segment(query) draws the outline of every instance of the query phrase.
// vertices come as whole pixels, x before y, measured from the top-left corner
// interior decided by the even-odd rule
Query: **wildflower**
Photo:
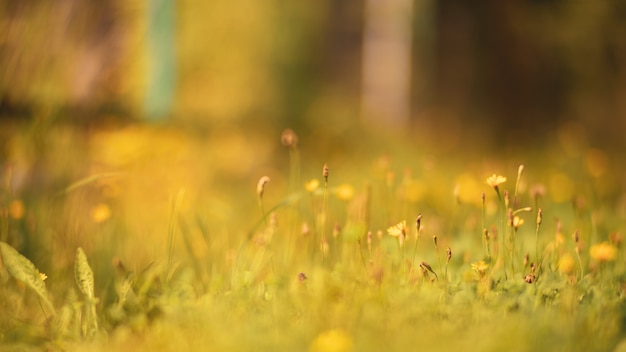
[[[567,275],[572,273],[574,269],[575,264],[575,260],[574,258],[571,254],[567,253],[566,253],[559,259],[558,264],[558,270],[563,274]]]
[[[321,333],[314,339],[310,346],[310,352],[319,352],[323,351],[328,352],[346,352],[352,350],[353,346],[353,342],[350,336],[344,331],[340,329],[333,329]]]
[[[9,205],[8,209],[9,211],[9,216],[13,219],[20,219],[24,217],[25,211],[24,203],[20,200],[13,200]]]
[[[44,273],[39,272],[39,275],[42,281],[45,281],[47,279],[47,275]]]
[[[91,214],[90,214],[93,221],[97,223],[101,223],[105,221],[110,218],[111,214],[111,212],[108,206],[109,205],[103,204],[105,203],[100,203],[93,208],[92,207]]]
[[[617,248],[608,242],[604,242],[599,244],[593,245],[590,249],[590,256],[595,260],[601,262],[614,261],[616,257],[617,253]]]
[[[493,175],[489,177],[486,179],[486,183],[492,187],[497,190],[499,185],[507,181],[506,177],[499,175],[493,174]]]
[[[521,218],[517,216],[516,215],[513,219],[513,227],[517,230],[523,223],[524,225],[524,220]]]
[[[489,266],[484,260],[481,260],[477,262],[471,264],[471,268],[475,271],[482,277],[485,273]]]
[[[319,180],[314,178],[309,181],[305,183],[305,190],[311,193],[318,189],[318,188],[320,184]]]
[[[347,184],[342,184],[337,188],[336,193],[338,198],[343,200],[347,200],[351,199],[354,195],[354,189],[351,185]]]
[[[406,235],[406,221],[404,220],[397,224],[388,228],[387,230],[387,234],[393,237],[405,237]]]

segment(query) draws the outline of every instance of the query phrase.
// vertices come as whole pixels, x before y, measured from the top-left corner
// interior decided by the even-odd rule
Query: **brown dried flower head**
[[[298,138],[295,132],[291,129],[287,128],[282,132],[281,137],[281,143],[286,147],[290,149],[296,149],[297,147],[298,142]]]

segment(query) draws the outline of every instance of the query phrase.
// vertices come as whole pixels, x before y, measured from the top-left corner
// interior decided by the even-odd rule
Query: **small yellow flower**
[[[12,219],[19,219],[23,218],[25,212],[25,208],[23,202],[20,200],[14,200],[9,204],[8,211],[9,209],[9,214]]]
[[[516,229],[520,226],[524,224],[524,220],[521,218],[517,216],[515,216],[513,220],[513,227]]]
[[[486,273],[485,272],[489,267],[489,265],[483,260],[481,260],[477,262],[471,264],[471,268],[475,271],[481,276],[482,276]]]
[[[566,275],[570,274],[573,272],[575,264],[575,260],[573,256],[571,254],[567,253],[566,253],[559,259],[558,266],[558,270],[562,273]]]
[[[405,237],[406,235],[406,221],[404,220],[397,224],[388,228],[387,230],[387,234],[393,237]]]
[[[354,189],[351,185],[347,184],[342,184],[337,188],[336,193],[338,198],[343,200],[347,200],[351,199],[354,195]]]
[[[598,262],[614,261],[617,255],[617,251],[616,247],[611,244],[607,242],[602,242],[602,243],[594,245],[590,248],[590,256],[595,260],[600,261]]]
[[[40,271],[39,275],[42,281],[45,281],[47,279],[47,275],[45,273],[41,273]]]
[[[353,342],[350,336],[344,331],[340,329],[333,329],[321,333],[314,339],[310,346],[310,352],[344,352],[351,351],[353,347]]]
[[[97,223],[101,223],[105,221],[110,218],[111,214],[110,208],[106,204],[102,203],[101,203],[92,208],[91,213],[91,217],[93,221]]]
[[[486,181],[487,184],[495,188],[496,188],[501,184],[505,182],[506,182],[507,178],[503,176],[494,174],[493,175],[487,178]]]
[[[305,183],[305,188],[307,191],[312,193],[313,192],[319,188],[320,183],[318,179],[315,178]]]

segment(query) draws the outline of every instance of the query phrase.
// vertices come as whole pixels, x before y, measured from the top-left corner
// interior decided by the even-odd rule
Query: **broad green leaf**
[[[42,300],[54,314],[55,310],[50,300],[44,281],[40,272],[30,260],[20,254],[16,249],[4,242],[0,242],[0,252],[4,265],[9,273],[16,279],[20,281],[37,293]]]

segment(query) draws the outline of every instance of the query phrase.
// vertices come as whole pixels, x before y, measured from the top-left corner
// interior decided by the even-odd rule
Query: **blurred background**
[[[464,135],[476,131],[497,142],[513,136],[536,139],[553,133],[556,128],[572,121],[601,140],[622,139],[626,110],[626,6],[622,1],[591,2],[541,1],[487,1],[477,4],[454,0],[435,1],[431,0],[285,1],[217,0],[206,2],[163,0],[87,2],[68,0],[53,2],[29,0],[0,4],[0,110],[3,118],[56,118],[85,124],[104,119],[167,120],[203,125],[234,123],[310,129],[322,127],[342,130],[358,124],[379,125],[395,128]]]
[[[626,126],[626,13],[625,1],[493,0],[474,2],[455,0],[357,0],[353,1],[161,0],[57,1],[23,0],[0,3],[0,169],[3,173],[2,216],[12,219],[13,242],[21,238],[21,248],[48,248],[41,238],[68,249],[58,257],[73,259],[76,243],[106,241],[111,255],[122,253],[122,246],[114,246],[128,229],[143,247],[156,232],[162,238],[168,222],[168,200],[186,188],[184,208],[223,232],[232,231],[233,219],[249,230],[257,216],[240,220],[244,204],[256,214],[255,186],[260,176],[267,175],[272,179],[266,195],[268,205],[280,201],[288,184],[289,156],[279,141],[282,129],[295,129],[302,148],[302,182],[320,176],[321,166],[327,161],[337,182],[351,182],[358,192],[364,190],[363,171],[371,172],[381,184],[415,183],[411,212],[428,200],[449,210],[454,184],[461,184],[461,197],[475,203],[484,187],[484,177],[500,170],[512,179],[519,163],[525,163],[529,170],[546,170],[533,180],[553,187],[553,201],[568,202],[591,180],[599,198],[626,205],[622,156]],[[159,242],[142,251],[150,258],[165,247]],[[494,161],[495,155],[513,155],[503,163]],[[130,247],[128,255],[137,259],[137,251]],[[586,175],[579,183],[571,175]],[[96,232],[107,236],[81,237]],[[388,179],[392,171],[400,177]]]

